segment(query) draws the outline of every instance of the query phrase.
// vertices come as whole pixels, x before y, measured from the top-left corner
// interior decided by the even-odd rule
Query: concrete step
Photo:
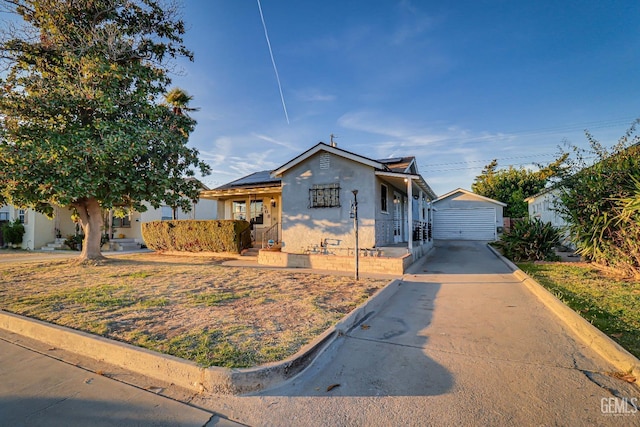
[[[380,251],[380,256],[387,257],[398,258],[402,257],[408,253],[408,251],[407,247],[382,247],[378,248]]]
[[[66,245],[64,243],[65,239],[57,238],[56,239],[54,243],[49,243],[45,246],[41,247],[41,250],[45,251],[64,250],[68,249]]]
[[[253,247],[242,251],[241,255],[244,257],[258,257],[258,256],[260,249],[261,248],[257,248]]]

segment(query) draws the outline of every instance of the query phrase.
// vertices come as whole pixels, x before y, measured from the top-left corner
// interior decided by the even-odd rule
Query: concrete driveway
[[[250,425],[372,425],[376,426],[473,425],[640,425],[640,412],[630,405],[640,403],[640,393],[637,387],[607,376],[614,369],[575,336],[513,276],[510,270],[481,242],[439,242],[435,251],[406,275],[400,289],[384,308],[342,337],[307,370],[285,385],[253,396],[196,398],[192,403],[215,411],[233,420]]]

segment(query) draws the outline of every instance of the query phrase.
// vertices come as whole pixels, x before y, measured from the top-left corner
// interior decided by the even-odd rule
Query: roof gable
[[[435,203],[450,197],[456,194],[464,194],[478,199],[484,201],[496,204],[505,207],[508,205],[504,203],[484,196],[482,196],[467,190],[460,188],[458,188],[437,198],[434,202]]]
[[[280,177],[290,169],[295,166],[305,161],[319,152],[324,151],[377,169],[389,170],[383,163],[333,146],[320,142],[308,150],[271,172],[271,177],[273,178]]]
[[[416,161],[414,156],[410,156],[406,157],[401,157],[385,159],[381,159],[377,160],[377,161],[386,165],[391,171],[396,172],[415,174],[418,174],[417,168]]]

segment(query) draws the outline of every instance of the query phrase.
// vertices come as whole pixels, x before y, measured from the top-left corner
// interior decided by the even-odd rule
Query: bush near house
[[[2,226],[2,232],[3,240],[5,244],[12,245],[21,245],[25,231],[24,225],[17,220],[7,223]]]
[[[247,221],[229,220],[174,220],[172,221],[155,221],[142,224],[142,236],[148,248],[157,251],[211,252],[227,252],[238,253],[251,245],[251,236],[249,232],[250,225]]]
[[[541,260],[552,261],[559,259],[555,252],[555,248],[559,242],[561,237],[559,230],[551,225],[551,223],[543,223],[538,218],[516,221],[512,228],[502,236],[502,240],[494,244],[500,248],[505,256],[510,259],[517,262],[524,261],[537,261]]]
[[[569,159],[573,175],[562,182],[561,207],[560,212],[569,224],[569,231],[578,248],[578,254],[618,275],[640,279],[640,185],[640,136],[636,132],[636,126],[640,121],[636,121],[614,147],[607,149],[587,132],[590,148],[585,150],[574,147],[575,160]]]

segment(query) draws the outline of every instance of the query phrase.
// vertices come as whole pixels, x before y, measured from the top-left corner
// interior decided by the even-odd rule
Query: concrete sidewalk
[[[640,392],[638,387],[607,375],[616,369],[594,352],[539,301],[482,242],[449,242],[440,245],[432,256],[405,276],[400,288],[384,307],[342,337],[304,372],[284,385],[249,396],[200,396],[193,402],[240,422],[250,425],[292,425],[319,426],[332,425],[405,426],[446,425],[482,426],[491,425],[640,425]]]
[[[147,390],[129,385],[64,362],[0,338],[0,426],[95,427],[163,426],[230,427],[241,425],[220,417],[211,412],[156,394],[153,389]]]

